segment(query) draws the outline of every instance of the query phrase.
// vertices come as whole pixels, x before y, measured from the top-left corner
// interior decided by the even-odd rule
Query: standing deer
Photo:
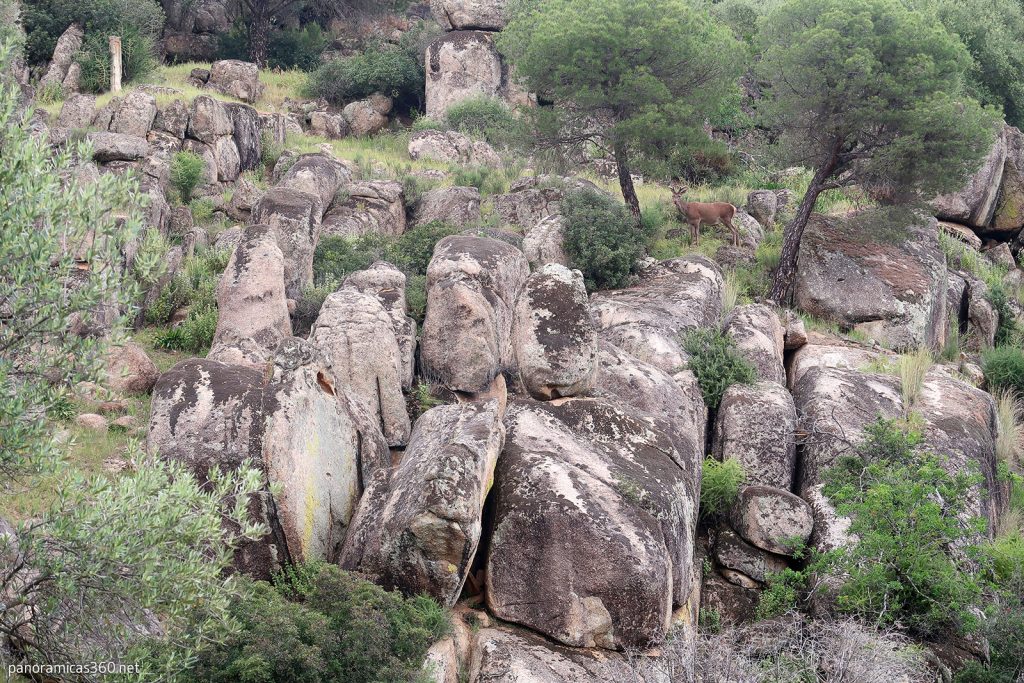
[[[685,202],[682,198],[689,188],[675,180],[670,186],[674,205],[682,216],[690,224],[691,244],[697,246],[699,239],[699,229],[702,224],[710,226],[721,223],[730,229],[732,233],[734,246],[739,246],[738,229],[733,225],[732,221],[737,209],[732,204],[723,202]]]

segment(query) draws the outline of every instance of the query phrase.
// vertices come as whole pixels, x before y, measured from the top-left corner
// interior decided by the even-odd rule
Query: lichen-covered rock
[[[117,161],[136,161],[147,156],[151,150],[150,146],[145,138],[126,134],[106,132],[92,132],[87,135],[87,140],[91,143],[93,150],[93,160],[103,163]]]
[[[334,371],[344,389],[352,399],[359,403],[381,429],[389,446],[401,446],[408,442],[411,426],[402,391],[403,377],[402,358],[391,317],[375,295],[361,292],[355,289],[342,288],[327,297],[311,330],[309,339],[331,359]]]
[[[141,90],[133,90],[126,95],[113,115],[109,128],[110,132],[127,134],[141,137],[145,137],[152,127],[157,111],[156,101],[153,96]]]
[[[201,95],[193,100],[188,123],[188,136],[205,143],[214,144],[221,136],[230,136],[233,132],[233,126],[231,116],[225,104],[209,96]]]
[[[513,343],[520,376],[527,390],[535,399],[546,400],[583,394],[593,387],[597,366],[597,338],[589,315],[587,294],[581,273],[559,265],[546,265],[529,276],[518,299],[513,330]]]
[[[255,103],[261,96],[264,87],[259,80],[259,70],[256,64],[237,60],[220,60],[212,63],[206,87],[249,103]]]
[[[452,105],[467,99],[483,96],[500,98],[512,106],[531,103],[530,97],[514,83],[508,65],[504,63],[494,43],[493,34],[482,31],[453,31],[441,36],[426,48],[426,115],[440,121]]]
[[[74,62],[76,54],[82,46],[84,32],[80,24],[74,23],[66,28],[57,41],[48,67],[39,84],[39,91],[45,91],[50,88],[61,86],[68,75],[69,70]]]
[[[997,201],[988,230],[1008,235],[1020,230],[1024,223],[1024,134],[1014,126],[1004,126],[1003,135],[1006,146],[1006,158],[999,188]]]
[[[960,332],[962,349],[980,351],[994,346],[995,335],[999,324],[999,316],[988,297],[988,287],[984,282],[965,272],[950,272],[947,293],[947,314],[951,325],[956,324]]]
[[[734,570],[743,574],[762,584],[767,582],[772,574],[783,571],[788,565],[786,558],[763,550],[748,543],[733,531],[728,528],[717,531],[713,551],[716,562],[723,567]]]
[[[491,31],[499,31],[504,28],[508,20],[506,0],[431,0],[430,9],[435,19],[446,31],[471,29]]]
[[[508,193],[496,195],[492,198],[494,209],[503,223],[528,230],[549,217],[560,214],[562,201],[568,191],[581,190],[603,193],[595,184],[582,178],[550,175],[538,175],[519,179],[511,184]]]
[[[798,314],[791,310],[787,309],[784,315],[784,351],[792,351],[800,348],[808,343],[808,338],[806,328],[803,320]]]
[[[871,226],[862,225],[859,217],[836,218],[814,214],[809,222],[801,244],[795,290],[796,302],[801,309],[820,318],[860,331],[891,348],[899,350],[925,346],[939,350],[944,343],[946,331],[946,291],[947,275],[944,255],[938,243],[937,222],[933,219],[912,221],[906,228],[906,234],[899,239],[869,240],[862,233]]]
[[[754,620],[761,595],[761,590],[747,588],[725,579],[722,574],[713,571],[705,577],[701,592],[701,612],[718,614],[723,625],[735,625]]]
[[[841,340],[815,338],[813,343],[808,343],[802,346],[794,353],[789,365],[789,386],[792,390],[808,370],[818,367],[857,370],[868,368],[872,363],[886,360],[887,352],[869,349],[856,345],[842,345]]]
[[[338,191],[351,181],[351,172],[344,164],[326,154],[316,153],[300,155],[288,168],[277,181],[277,187],[294,189],[317,195],[320,199],[323,208],[329,207],[333,203]],[[318,221],[323,216],[317,216]]]
[[[738,498],[730,513],[730,525],[745,541],[763,550],[777,554],[790,555],[802,547],[810,539],[813,528],[812,510],[807,503],[787,490],[766,486],[745,486],[740,490]]]
[[[107,349],[105,370],[106,378],[106,386],[119,393],[148,393],[156,382],[160,373],[155,364],[143,348],[135,342],[127,341],[122,344],[112,345]]]
[[[483,402],[439,406],[424,413],[417,421],[405,455],[389,482],[383,477],[376,478],[365,496],[355,519],[341,559],[342,567],[368,574],[387,588],[399,589],[408,595],[427,594],[450,607],[458,597],[471,566],[481,537],[483,508],[494,474],[495,463],[505,441],[498,400]]]
[[[164,459],[182,463],[202,483],[208,482],[210,470],[234,471],[247,464],[264,470],[259,447],[251,448],[254,442],[258,444],[263,428],[263,371],[240,365],[227,364],[208,359],[189,359],[179,363],[162,375],[154,387],[146,447]],[[284,566],[288,556],[268,490],[255,495],[249,509],[251,519],[268,525],[268,532],[263,538],[251,541],[243,539],[234,552],[234,567],[240,571],[261,578],[268,578]]]
[[[699,256],[692,256],[663,261],[642,271],[637,284],[629,288],[595,293],[591,297],[591,313],[601,337],[641,360],[670,372],[686,365],[688,358],[681,346],[680,335],[693,329],[718,325],[721,316],[724,279],[721,271],[713,261]]]
[[[479,190],[474,187],[453,186],[455,187],[440,187],[430,190],[423,195],[415,208],[414,225],[419,226],[434,221],[440,221],[461,227],[468,227],[480,221],[480,206],[481,198]]]
[[[83,129],[89,127],[95,115],[95,105],[96,97],[93,95],[73,94],[63,102],[55,125],[60,128],[75,129]]]
[[[284,340],[274,354],[272,374],[266,390],[263,406],[262,456],[268,478],[279,489],[274,496],[276,515],[292,562],[334,561],[338,556],[363,489],[363,476],[387,469],[391,461],[385,448],[371,446],[357,419],[338,396],[343,387],[332,374],[330,363],[310,342],[292,337]]]
[[[991,149],[978,170],[967,181],[964,188],[956,192],[938,197],[932,201],[932,206],[938,218],[981,228],[988,226],[991,221],[997,205],[997,200],[1007,158],[1007,140],[1005,130],[996,138]]]
[[[563,248],[564,236],[563,222],[561,216],[551,215],[542,219],[529,229],[523,239],[522,247],[524,255],[532,267],[536,268],[546,264],[559,264],[565,266],[569,266],[569,259]]]
[[[272,230],[284,259],[284,279],[286,291],[289,298],[297,299],[301,297],[304,289],[313,282],[313,257],[320,230],[323,208],[319,195],[280,185],[269,190],[252,209],[251,220],[258,224],[265,224]]]
[[[347,123],[350,134],[357,136],[373,135],[387,127],[388,119],[387,115],[391,109],[392,103],[391,99],[379,93],[369,98],[349,103],[342,109],[342,116]]]
[[[224,209],[229,217],[239,221],[248,222],[251,217],[252,210],[262,197],[265,191],[247,177],[241,176],[231,193],[230,199]]]
[[[225,106],[232,121],[232,137],[237,148],[241,171],[255,170],[261,163],[262,149],[262,131],[259,113],[253,107],[239,103],[226,103]]]
[[[743,466],[746,482],[788,490],[792,487],[796,468],[796,440],[797,414],[793,398],[785,387],[773,382],[761,382],[755,385],[734,384],[725,391],[717,413],[713,444],[714,456],[721,461],[733,459]]]
[[[735,307],[727,316],[723,324],[723,332],[734,341],[740,354],[754,365],[761,380],[785,384],[786,374],[783,364],[784,342],[784,330],[776,313],[764,304],[750,304]]]
[[[674,443],[671,429],[661,419],[627,413],[602,400],[569,399],[553,402],[516,401],[510,405],[506,419],[507,436],[496,474],[496,506],[487,569],[489,610],[501,619],[523,624],[569,646],[610,648],[639,647],[660,641],[667,632],[672,606],[687,603],[691,587],[700,465],[687,462]]]
[[[421,359],[428,372],[442,384],[454,390],[473,393],[485,389],[500,372],[513,366],[515,360],[511,337],[515,303],[529,274],[528,264],[520,251],[504,242],[488,238],[454,235],[438,241],[427,273],[427,310],[422,337]]]
[[[405,203],[402,184],[391,181],[356,181],[345,186],[343,201],[335,200],[324,216],[322,234],[352,237],[356,237],[366,234],[377,234],[391,236],[401,235],[406,229]]]
[[[310,113],[309,120],[310,132],[315,135],[331,139],[340,139],[346,137],[349,133],[349,124],[341,113],[330,112],[326,111],[315,111]]]
[[[596,393],[608,400],[640,412],[663,418],[670,426],[676,438],[678,450],[692,462],[699,463],[704,455],[707,420],[707,411],[700,388],[693,373],[688,368],[673,375],[655,366],[639,360],[611,344],[600,340],[598,354],[599,369],[596,384]]]
[[[409,316],[406,297],[406,275],[394,266],[386,262],[378,261],[366,269],[350,274],[344,281],[345,287],[375,296],[389,315],[400,353],[402,389],[408,390],[412,388],[415,366],[415,355],[417,340],[415,320]]]
[[[475,166],[484,166],[497,167],[501,165],[501,159],[489,144],[483,141],[478,141],[456,131],[425,130],[416,133],[409,139],[408,152],[412,159],[426,159],[448,163],[454,163]]]
[[[190,114],[190,109],[187,103],[181,99],[175,99],[164,106],[159,108],[153,122],[153,130],[167,133],[179,139],[183,139],[187,133]]]
[[[238,179],[241,169],[241,163],[238,149],[232,136],[227,135],[218,138],[212,145],[213,152],[217,167],[217,178],[218,182],[232,183]]]
[[[761,225],[770,227],[773,223],[779,207],[778,197],[774,190],[755,190],[748,193],[745,211]]]
[[[253,225],[246,228],[224,271],[217,289],[218,321],[209,359],[230,363],[245,364],[262,368],[284,338],[291,335],[291,325],[287,307],[284,283],[284,258],[271,228],[266,225]]]

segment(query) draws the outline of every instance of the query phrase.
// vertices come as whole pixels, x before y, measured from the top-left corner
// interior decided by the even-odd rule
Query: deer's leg
[[[691,245],[696,246],[699,244],[699,230],[700,224],[699,220],[695,222],[690,220]]]
[[[739,243],[738,230],[733,224],[730,218],[723,217],[722,221],[730,230],[732,234],[734,247],[738,247]]]

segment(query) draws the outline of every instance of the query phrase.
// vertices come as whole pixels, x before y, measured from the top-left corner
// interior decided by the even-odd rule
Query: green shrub
[[[705,403],[710,410],[716,411],[727,388],[736,383],[751,384],[757,381],[757,374],[753,365],[738,353],[733,340],[716,329],[694,329],[683,338],[684,349],[690,357],[689,366],[696,376],[704,398]]]
[[[437,181],[413,175],[410,173],[406,173],[401,176],[401,182],[403,186],[403,193],[405,206],[407,210],[413,210],[418,204],[424,194],[438,185]]]
[[[798,607],[800,593],[806,583],[807,578],[804,572],[787,568],[779,572],[774,573],[768,577],[768,585],[759,596],[756,611],[756,619],[761,620],[776,618],[794,610]]]
[[[207,197],[191,200],[189,205],[194,221],[198,224],[202,224],[208,221],[212,218],[215,207],[213,200]]]
[[[323,53],[331,43],[331,36],[318,23],[308,23],[301,27],[281,27],[270,34],[267,49],[267,67],[273,69],[299,69],[305,71],[312,71],[320,65]],[[250,59],[247,30],[244,24],[240,22],[219,37],[218,59],[239,59],[245,61]]]
[[[263,168],[264,174],[268,174],[273,170],[284,151],[284,145],[276,142],[268,131],[264,131],[261,135],[261,154],[260,161]]]
[[[702,472],[700,506],[700,513],[702,517],[711,517],[723,514],[735,503],[746,475],[742,466],[739,462],[733,459],[719,461],[711,457],[706,457],[702,466]]]
[[[201,655],[192,672],[193,679],[216,683],[275,683],[293,680],[314,683],[341,681],[348,683],[403,683],[416,679],[429,645],[448,634],[451,626],[446,613],[434,600],[424,596],[405,598],[328,564],[316,564],[278,577],[275,585],[249,581],[249,596],[232,604],[233,615],[241,624],[240,631]]]
[[[518,122],[509,107],[500,99],[484,96],[480,96],[461,101],[451,106],[446,113],[445,121],[449,129],[460,131],[473,137],[483,139],[494,145],[505,145],[511,141],[518,127]]]
[[[367,97],[377,91],[393,97],[400,106],[409,107],[417,105],[422,99],[425,76],[422,68],[414,56],[404,50],[397,48],[373,47],[360,54],[324,63],[310,74],[304,88],[304,94],[309,97],[323,98],[336,105]]]
[[[328,236],[320,240],[315,250],[313,268],[316,281],[321,282],[329,281],[340,282],[350,273],[367,268],[377,260],[386,260],[392,240],[380,235],[368,234],[355,238],[336,236]]]
[[[994,346],[1008,345],[1013,343],[1017,329],[1016,319],[1010,304],[1010,299],[1001,281],[989,287],[986,297],[993,307],[997,315],[997,326],[994,339]]]
[[[969,514],[971,491],[983,481],[975,472],[947,472],[942,458],[921,449],[922,435],[900,422],[880,419],[866,428],[866,438],[853,455],[844,457],[826,473],[825,493],[840,514],[851,518],[850,533],[859,539],[856,544],[827,559],[834,570],[847,575],[837,599],[839,608],[884,625],[899,624],[922,636],[952,629],[961,632],[971,631],[977,624],[975,612],[982,600],[982,585],[968,565],[961,566],[949,553],[949,548],[962,548],[969,557],[979,556],[972,544],[985,533],[985,521]]]
[[[1003,346],[985,351],[982,355],[982,366],[988,388],[992,391],[1003,389],[1015,391],[1020,395],[1024,396],[1024,350],[1009,346]]]
[[[192,194],[202,179],[206,168],[205,161],[201,156],[190,151],[180,151],[173,155],[170,167],[170,179],[173,186],[178,192],[182,202],[188,205],[192,200]]]
[[[484,195],[500,194],[506,192],[508,186],[503,172],[489,167],[481,166],[459,167],[453,174],[453,184],[457,186],[470,187],[475,187]]]
[[[621,287],[625,285],[638,260],[644,253],[650,234],[645,227],[637,228],[625,207],[607,195],[591,190],[569,192],[561,203],[564,229],[564,247],[573,267],[582,271],[588,290],[594,290]]]
[[[107,43],[107,35],[125,36],[132,33],[152,39],[158,38],[163,28],[165,16],[160,4],[155,0],[81,0],[74,2],[63,0],[32,0],[23,4],[22,18],[27,36],[25,45],[27,62],[34,65],[44,64],[50,60],[57,40],[70,24],[77,23],[83,27],[88,41]]]
[[[409,315],[417,321],[421,325],[425,317],[427,300],[426,289],[426,279],[425,275],[407,275],[406,294],[407,304]]]
[[[314,285],[307,286],[303,291],[302,295],[296,302],[295,310],[292,315],[293,335],[298,336],[307,336],[317,318],[325,300],[330,294],[337,290],[339,283],[329,278],[325,278],[319,281]]]
[[[445,237],[461,232],[461,228],[441,221],[432,221],[406,231],[397,239],[389,255],[392,262],[408,274],[425,275],[428,266],[434,251],[436,243]]]
[[[111,69],[108,36],[102,33],[92,32],[87,34],[81,49],[75,58],[81,69],[80,88],[86,92],[100,93],[109,90]],[[132,27],[124,27],[119,31],[122,42],[122,81],[126,83],[136,81],[154,72],[159,65],[155,40],[150,36],[140,32]]]

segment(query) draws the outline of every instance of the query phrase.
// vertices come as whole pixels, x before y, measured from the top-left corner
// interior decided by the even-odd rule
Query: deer
[[[674,205],[682,216],[690,225],[691,244],[697,246],[699,239],[699,229],[702,224],[710,226],[722,223],[732,231],[733,246],[739,246],[739,237],[737,228],[733,225],[732,220],[737,210],[732,204],[724,202],[683,202],[683,196],[689,189],[687,185],[679,182],[676,178],[670,185]]]

